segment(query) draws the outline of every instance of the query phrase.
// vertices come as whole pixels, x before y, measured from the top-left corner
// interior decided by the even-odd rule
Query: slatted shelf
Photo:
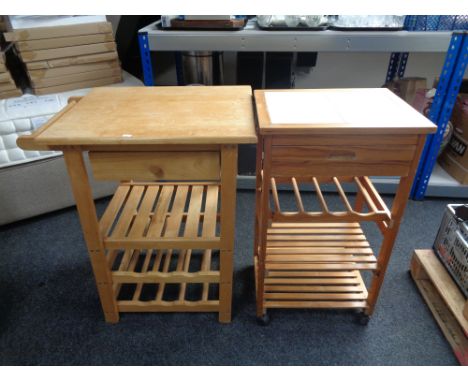
[[[348,270],[368,269],[372,270],[377,268],[377,260],[361,228],[359,223],[272,223],[271,227],[267,229],[267,237],[265,267],[267,271],[284,271],[288,270],[305,271]]]
[[[391,214],[389,210],[368,177],[362,176],[360,177],[292,177],[270,178],[271,188],[271,197],[273,206],[272,213],[272,217],[273,221],[293,222],[317,220],[354,222],[363,221],[370,221],[381,222],[386,229],[388,223],[391,219]],[[346,210],[340,211],[332,211],[320,187],[320,183],[332,183],[335,187]],[[277,185],[278,183],[287,184],[292,187],[294,193],[296,205],[296,211],[283,211]],[[365,212],[356,211],[345,192],[342,186],[343,182],[350,183],[354,183],[358,192],[362,195],[363,201],[368,210]],[[320,211],[311,211],[304,201],[304,197],[301,191],[306,186],[311,186],[315,193],[320,207]]]
[[[354,270],[350,271],[300,271],[276,270],[274,271],[267,271],[265,278],[264,293],[265,307],[270,308],[361,308],[366,307],[367,291],[359,271]]]
[[[108,254],[108,262],[111,272],[114,285],[114,291],[120,311],[217,311],[219,307],[219,294],[209,291],[220,282],[219,261],[219,251],[214,251],[210,249],[198,250],[149,249],[143,250],[127,250],[111,250]]]
[[[118,188],[107,209],[100,220],[100,228],[106,249],[130,249],[139,248],[154,249],[177,248],[181,249],[202,248],[219,248],[219,235],[218,230],[219,213],[219,183],[198,183],[194,184],[174,183],[122,183]]]

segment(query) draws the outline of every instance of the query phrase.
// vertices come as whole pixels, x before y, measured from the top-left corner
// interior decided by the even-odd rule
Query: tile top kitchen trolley
[[[267,310],[273,308],[346,308],[359,310],[359,322],[366,324],[373,312],[388,264],[427,134],[436,132],[435,125],[387,89],[317,89],[313,90],[255,90],[255,101],[258,120],[257,133],[256,209],[254,254],[258,321],[263,324],[268,323],[269,317]],[[398,176],[400,180],[392,205],[388,208],[368,176]],[[381,249],[375,255],[361,226],[362,222],[375,222],[382,235]],[[294,194],[296,205],[292,208],[282,197],[279,187],[290,187]],[[361,274],[368,270],[372,275],[368,291]],[[340,199],[339,204],[324,191],[336,191]]]
[[[67,107],[34,133],[18,138],[18,146],[26,150],[58,150],[63,152],[106,322],[118,322],[120,312],[219,312],[219,322],[231,322],[231,311],[237,163],[237,144],[256,142],[251,88],[247,86],[200,87],[96,88],[83,98],[71,98]],[[98,219],[83,155],[87,151],[95,180],[117,180],[119,184],[103,215]]]

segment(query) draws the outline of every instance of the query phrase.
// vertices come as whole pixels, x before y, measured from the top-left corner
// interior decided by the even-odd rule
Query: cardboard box
[[[64,58],[52,60],[31,62],[26,64],[27,70],[34,69],[39,69],[54,68],[75,65],[79,65],[89,63],[94,63],[118,59],[117,51],[111,51],[113,52],[102,53]]]
[[[55,86],[66,84],[73,83],[102,78],[108,77],[112,77],[121,75],[121,71],[120,68],[115,68],[113,69],[105,69],[92,71],[81,73],[77,73],[69,75],[51,78],[43,79],[31,80],[32,87],[36,89],[39,88]]]
[[[78,89],[103,86],[109,85],[114,83],[118,83],[122,81],[122,76],[120,75],[118,76],[110,77],[74,83],[49,87],[34,89],[33,90],[36,95],[48,94],[67,91]]]
[[[21,52],[20,55],[24,63],[25,62],[51,60],[59,58],[63,58],[77,56],[116,51],[116,46],[114,42],[105,42],[107,43],[102,43],[85,45],[81,45],[69,47],[50,49],[31,51]]]
[[[95,63],[90,63],[78,65],[65,66],[56,68],[41,69],[29,70],[28,73],[30,79],[33,80],[53,78],[63,76],[74,74],[106,69],[110,70],[112,69],[119,68],[120,64],[118,60],[110,60],[112,61],[107,61]]]
[[[468,169],[463,167],[462,165],[455,160],[449,152],[445,151],[439,159],[439,164],[455,179],[462,184],[468,184]]]
[[[12,90],[4,92],[0,92],[0,99],[5,99],[9,98],[18,97],[22,95],[23,94],[20,89],[14,89],[16,90]]]
[[[108,22],[99,22],[97,23],[92,23],[45,27],[37,27],[18,29],[4,34],[5,40],[11,42],[30,40],[44,39],[64,37],[106,33],[112,33],[112,25]]]
[[[427,89],[427,82],[426,78],[414,77],[408,77],[406,78],[402,78],[396,81],[395,81],[400,93],[401,98],[402,98],[408,103],[412,106],[417,91],[423,89],[423,90]]]
[[[452,136],[450,141],[445,150],[446,153],[447,151],[452,157],[456,161],[463,167],[468,168],[468,141],[464,140],[462,137],[455,133]]]
[[[74,46],[81,45],[85,45],[108,42],[114,42],[114,36],[110,33],[106,33],[104,34],[96,34],[75,36],[32,40],[20,41],[15,43],[16,47],[20,52],[24,52],[34,50],[39,50],[61,48]]]
[[[468,141],[468,94],[459,94],[456,101],[451,118],[451,122],[453,123],[456,134],[460,136],[465,140]]]
[[[14,82],[10,83],[0,83],[0,92],[4,92],[16,89],[16,86]]]
[[[14,82],[11,76],[10,72],[6,71],[8,72],[0,73],[0,84],[10,83],[14,83]]]

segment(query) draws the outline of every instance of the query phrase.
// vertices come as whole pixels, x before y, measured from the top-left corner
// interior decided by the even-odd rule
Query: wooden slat
[[[277,285],[265,284],[265,292],[298,292],[321,293],[336,293],[343,292],[347,293],[358,292],[363,293],[362,289],[360,285]]]
[[[150,271],[142,273],[137,273],[125,271],[116,271],[112,273],[112,275],[115,282],[124,283],[201,283],[206,282],[215,283],[219,282],[219,272],[215,271],[211,271],[189,272],[185,271],[163,272]]]
[[[133,248],[148,249],[160,249],[175,248],[180,249],[203,248],[208,248],[215,249],[220,247],[220,237],[195,239],[187,239],[182,237],[168,238],[147,238],[133,240],[125,238],[109,238],[104,240],[105,248],[110,249],[129,249]]]
[[[202,186],[192,186],[191,193],[190,202],[184,233],[184,237],[189,238],[194,238],[198,235],[198,231],[200,220],[200,214],[202,202],[204,187]],[[181,251],[179,257],[179,261],[177,265],[177,270],[183,270],[184,272],[188,272],[192,253],[191,249]],[[179,300],[181,301],[185,299],[186,287],[186,283],[182,283],[180,286],[179,295]]]
[[[346,279],[348,278],[274,278],[266,277],[265,280],[265,284],[272,285],[358,285],[359,283],[356,278]]]
[[[356,256],[352,255],[328,254],[325,255],[317,254],[295,255],[289,254],[283,255],[268,255],[266,261],[267,263],[271,263],[275,262],[280,263],[289,263],[293,262],[300,263],[311,263],[315,262],[332,263],[351,262],[368,263],[376,263],[377,259],[373,256],[357,255]]]
[[[357,185],[359,190],[366,201],[367,204],[369,208],[372,212],[376,213],[379,211],[378,210],[375,204],[371,198],[368,192],[364,186],[362,184],[358,177],[354,177],[355,182]]]
[[[348,213],[353,214],[354,212],[351,205],[348,200],[344,191],[338,179],[339,178],[333,177],[333,180],[336,186],[341,199],[345,205],[346,209],[347,209]]]
[[[268,270],[323,270],[321,271],[330,270],[369,270],[376,269],[377,265],[374,263],[357,263],[353,262],[333,263],[275,263],[267,262],[265,268]]]
[[[272,178],[270,179],[271,183],[271,191],[273,198],[274,203],[276,212],[281,213],[281,210],[280,206],[278,193],[275,180],[276,179]]]
[[[365,235],[303,235],[299,234],[295,235],[273,234],[269,234],[267,237],[267,240],[272,242],[277,241],[291,242],[298,241],[307,241],[312,243],[316,242],[325,241],[331,241],[336,242],[347,241],[357,243],[364,241],[366,239]]]
[[[111,226],[127,197],[131,186],[126,185],[124,186],[119,186],[116,191],[99,222],[101,234],[105,237],[109,232]]]
[[[313,182],[317,197],[318,198],[322,208],[322,211],[325,213],[329,213],[329,210],[325,200],[321,191],[320,186],[316,177],[312,177],[312,182]]]
[[[285,271],[281,272],[273,271],[268,272],[268,277],[291,277],[293,278],[297,277],[318,278],[324,278],[326,279],[331,278],[335,278],[348,280],[353,279],[360,277],[358,271],[352,271],[330,272],[291,272]]]
[[[132,221],[131,217],[133,216],[137,207],[139,203],[144,190],[144,186],[133,186],[128,196],[126,203],[123,208],[122,212],[116,225],[111,234],[111,237],[114,238],[120,239],[125,237],[128,229]]]
[[[292,254],[305,254],[309,255],[320,254],[351,254],[355,255],[364,254],[373,254],[372,248],[339,248],[331,247],[333,248],[325,247],[314,247],[308,248],[294,247],[292,248],[267,248],[267,255]]]
[[[312,301],[316,300],[321,301],[327,301],[344,300],[348,301],[353,300],[364,300],[367,296],[367,294],[360,292],[362,293],[342,293],[344,294],[336,293],[265,293],[265,298],[267,301],[276,300],[305,300]]]
[[[282,247],[323,247],[321,246],[328,247],[345,248],[368,247],[371,245],[366,241],[358,242],[360,241],[337,241],[333,242],[325,241],[275,241],[268,237],[267,248]]]
[[[304,208],[303,204],[299,190],[296,180],[293,176],[291,180],[292,182],[293,187],[296,203],[300,212],[304,212]]]
[[[347,235],[351,234],[362,235],[362,230],[358,228],[344,228],[346,229],[338,228],[331,227],[329,228],[301,228],[297,229],[283,228],[272,228],[268,229],[268,233],[275,234],[333,234],[347,234]]]
[[[139,301],[118,301],[117,304],[120,312],[217,312],[219,309],[219,300],[210,300],[203,302],[196,302],[186,301],[182,302],[176,301],[172,302],[164,301],[151,301],[147,302]]]
[[[147,233],[147,238],[151,238],[160,237],[162,233],[166,219],[169,206],[172,196],[174,190],[174,186],[164,186],[161,191],[156,206],[154,210],[154,214],[150,223]]]
[[[360,228],[359,223],[355,222],[323,222],[297,222],[291,223],[273,222],[271,226],[273,228],[318,228],[330,227],[353,228]]]
[[[164,234],[164,237],[173,237],[178,236],[178,234],[182,220],[182,215],[184,211],[185,206],[188,192],[188,186],[177,186],[176,194],[174,200],[171,210],[171,215],[167,218],[167,222]],[[170,248],[166,253],[163,266],[163,272],[168,273],[173,252]],[[156,301],[161,301],[164,291],[165,287],[165,283],[160,283],[156,296]]]
[[[152,251],[151,249],[146,251],[146,255],[142,266],[141,273],[139,274],[146,275],[148,270],[150,261],[152,256]],[[134,301],[139,300],[143,286],[143,282],[138,282],[134,292],[133,299]],[[120,281],[118,278],[118,272],[113,272],[113,276],[114,282],[116,281],[124,283],[125,281]],[[135,280],[135,273],[131,272],[133,273],[130,273],[131,277],[128,279],[132,281],[127,281],[132,283],[139,280]]]
[[[361,308],[365,308],[367,305],[365,301],[265,301],[265,308],[327,308],[336,309]]]
[[[138,211],[138,213],[134,220],[133,224],[128,234],[128,238],[132,239],[139,238],[145,236],[145,232],[149,222],[151,212],[159,190],[159,186],[152,187],[146,187],[145,193]]]

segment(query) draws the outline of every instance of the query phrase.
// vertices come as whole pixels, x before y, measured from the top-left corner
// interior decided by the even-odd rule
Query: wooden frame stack
[[[22,90],[18,89],[11,75],[10,71],[7,66],[6,52],[0,49],[0,99],[10,98],[17,97],[22,95]]]
[[[25,65],[32,89],[34,94],[47,94],[83,88],[108,85],[122,81],[121,71],[111,24],[107,22],[95,22],[92,23],[45,27],[18,29],[5,33],[6,40],[14,43],[21,59]]]
[[[257,302],[257,316],[262,324],[268,322],[267,308],[350,308],[362,310],[361,322],[366,324],[374,310],[427,133],[435,132],[435,126],[386,89],[330,89],[326,90],[255,91],[255,97],[258,119],[256,206],[254,254]],[[368,177],[372,175],[399,176],[400,181],[392,206],[388,208]],[[364,234],[360,222],[375,222],[383,235],[382,245],[376,256]],[[280,185],[290,187],[294,193],[297,209],[288,211],[282,209],[281,194],[277,191]],[[331,208],[323,191],[324,185],[335,188],[342,202],[342,208],[335,211]],[[382,119],[382,110],[367,110],[365,100],[379,100],[381,109],[390,108],[388,119],[394,114],[393,121]],[[299,109],[296,103],[303,104],[310,100],[323,104],[316,111],[313,104],[309,104],[312,111]],[[370,271],[373,275],[369,292],[361,276],[362,271]],[[354,203],[345,191],[345,184],[357,191]],[[274,100],[282,97],[279,102],[269,104],[267,98]],[[310,191],[315,191],[315,202],[310,200],[313,196]],[[328,115],[322,113],[323,108],[330,111]],[[272,110],[276,106],[283,110]]]
[[[83,98],[72,98],[67,108],[30,136],[23,136],[18,139],[19,148],[34,150],[46,148],[63,151],[106,321],[118,322],[120,312],[219,312],[219,322],[231,322],[231,312],[237,164],[237,143],[256,143],[250,87],[96,88]],[[83,156],[88,151],[95,180],[118,180],[120,184],[102,217],[98,221]]]

